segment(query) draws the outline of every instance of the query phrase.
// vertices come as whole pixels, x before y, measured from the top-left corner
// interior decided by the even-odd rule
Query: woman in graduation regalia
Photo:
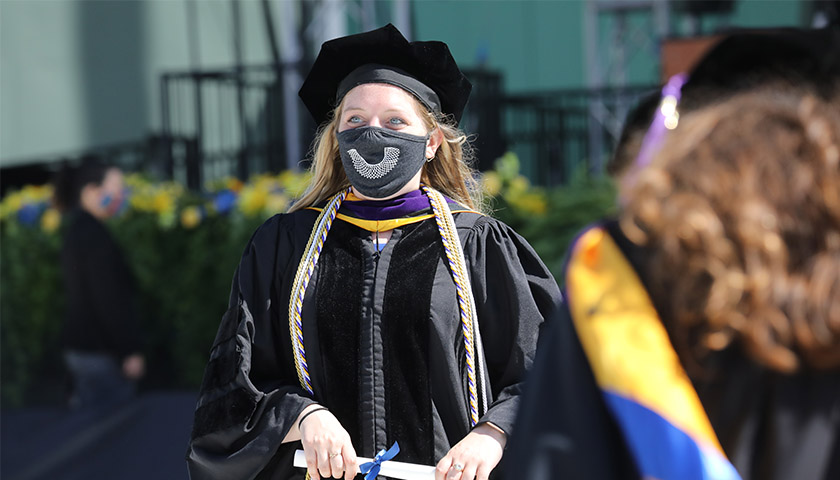
[[[398,461],[437,466],[436,478],[486,479],[498,464],[519,403],[523,375],[532,362],[541,322],[561,298],[554,279],[526,241],[505,225],[476,211],[472,173],[464,159],[465,136],[456,128],[471,88],[442,42],[408,42],[392,25],[325,43],[299,95],[321,127],[315,143],[312,185],[288,213],[272,217],[255,232],[243,255],[233,281],[230,303],[213,346],[197,406],[188,459],[191,478],[303,478],[305,470],[292,467],[292,453],[303,446],[310,477],[355,478],[359,456],[370,457],[399,443]]]

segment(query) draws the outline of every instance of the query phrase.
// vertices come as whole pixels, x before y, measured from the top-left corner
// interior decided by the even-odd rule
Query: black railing
[[[523,173],[535,183],[542,185],[555,185],[567,183],[575,172],[601,174],[618,138],[622,124],[628,110],[635,105],[640,97],[654,91],[656,87],[645,86],[593,90],[585,89],[551,91],[503,96],[500,102],[500,114],[504,121],[502,134],[507,150],[514,152],[520,157]]]
[[[198,161],[193,163],[190,154],[185,157],[187,163],[181,163],[174,150],[166,161],[170,176],[187,184],[190,188],[199,189],[210,180],[229,175],[245,179],[253,173],[269,171],[276,172],[297,164],[300,159],[288,159],[287,144],[293,141],[301,152],[315,126],[297,114],[291,121],[297,123],[298,138],[288,138],[283,85],[285,73],[297,73],[297,64],[286,64],[277,69],[270,66],[249,67],[241,69],[198,72],[170,73],[162,76],[161,83],[164,138],[191,138],[194,142]]]
[[[271,66],[198,72],[168,73],[161,77],[162,134],[137,142],[89,151],[129,170],[143,170],[161,178],[174,179],[197,191],[207,186],[208,181],[227,176],[235,176],[244,180],[254,173],[277,172],[289,168],[301,168],[316,127],[296,96],[300,65],[288,64],[277,68]],[[462,120],[462,127],[472,138],[476,153],[476,166],[482,170],[491,169],[497,158],[509,150],[519,155],[523,173],[537,185],[564,185],[576,171],[599,175],[617,139],[625,113],[644,94],[653,91],[654,87],[590,90],[585,89],[505,94],[501,75],[494,71],[475,70],[465,72],[474,84],[473,93]],[[291,92],[284,88],[284,80],[295,87]],[[297,108],[285,108],[293,100]]]
[[[474,139],[477,167],[482,170],[492,168],[495,160],[506,151],[514,151],[520,158],[523,171],[535,184],[549,185],[566,183],[577,170],[599,174],[618,136],[621,122],[628,109],[645,93],[652,91],[654,87],[630,87],[619,89],[549,91],[525,94],[505,94],[501,73],[487,70],[467,70],[466,74],[473,83],[473,93],[462,120],[462,126]],[[226,175],[235,175],[243,179],[253,172],[272,171],[299,165],[301,158],[288,159],[287,141],[296,141],[299,153],[307,150],[315,128],[302,106],[297,110],[300,114],[292,117],[301,127],[296,138],[286,138],[283,93],[283,74],[298,73],[299,64],[287,64],[278,69],[270,67],[249,67],[237,70],[167,74],[162,79],[164,123],[164,135],[173,138],[194,138],[200,163],[179,166],[173,158],[172,177],[182,177],[189,186],[197,188],[208,180]]]
[[[471,134],[472,145],[476,153],[476,167],[481,170],[491,169],[495,160],[507,151],[507,145],[503,125],[503,113],[501,109],[504,95],[502,77],[500,73],[481,69],[468,71],[466,73],[473,85],[471,96],[461,121],[461,127]]]
[[[86,157],[95,157],[109,165],[117,166],[128,172],[143,172],[155,178],[172,179],[166,162],[166,158],[176,158],[181,165],[200,163],[194,138],[176,138],[154,135],[143,139],[133,141],[102,145],[60,155],[48,156],[26,162],[15,162],[15,166],[3,167],[0,176],[0,197],[12,190],[28,184],[38,185],[50,182],[65,162],[72,164],[78,163]]]

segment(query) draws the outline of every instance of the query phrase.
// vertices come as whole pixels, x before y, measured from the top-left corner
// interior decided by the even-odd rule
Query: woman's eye
[[[388,120],[389,125],[405,125],[405,121],[402,119],[398,117],[393,117]]]
[[[353,115],[347,119],[347,123],[352,124],[357,124],[362,122],[362,120],[359,116],[355,115]]]

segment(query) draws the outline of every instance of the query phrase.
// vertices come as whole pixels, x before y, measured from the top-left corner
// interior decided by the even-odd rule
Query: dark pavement
[[[184,457],[189,437],[196,397],[194,392],[150,392],[137,397],[131,402],[107,411],[80,413],[54,407],[14,409],[0,412],[0,476],[4,480],[82,480],[113,479],[117,480],[180,479],[188,478]]]

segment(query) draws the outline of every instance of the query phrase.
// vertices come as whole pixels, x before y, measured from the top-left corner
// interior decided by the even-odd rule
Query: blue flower
[[[235,203],[237,198],[235,193],[228,189],[224,189],[217,193],[213,200],[213,204],[217,213],[224,214],[231,210]]]
[[[19,221],[23,224],[30,226],[34,225],[38,220],[45,207],[45,204],[25,204],[18,210],[17,215]]]

